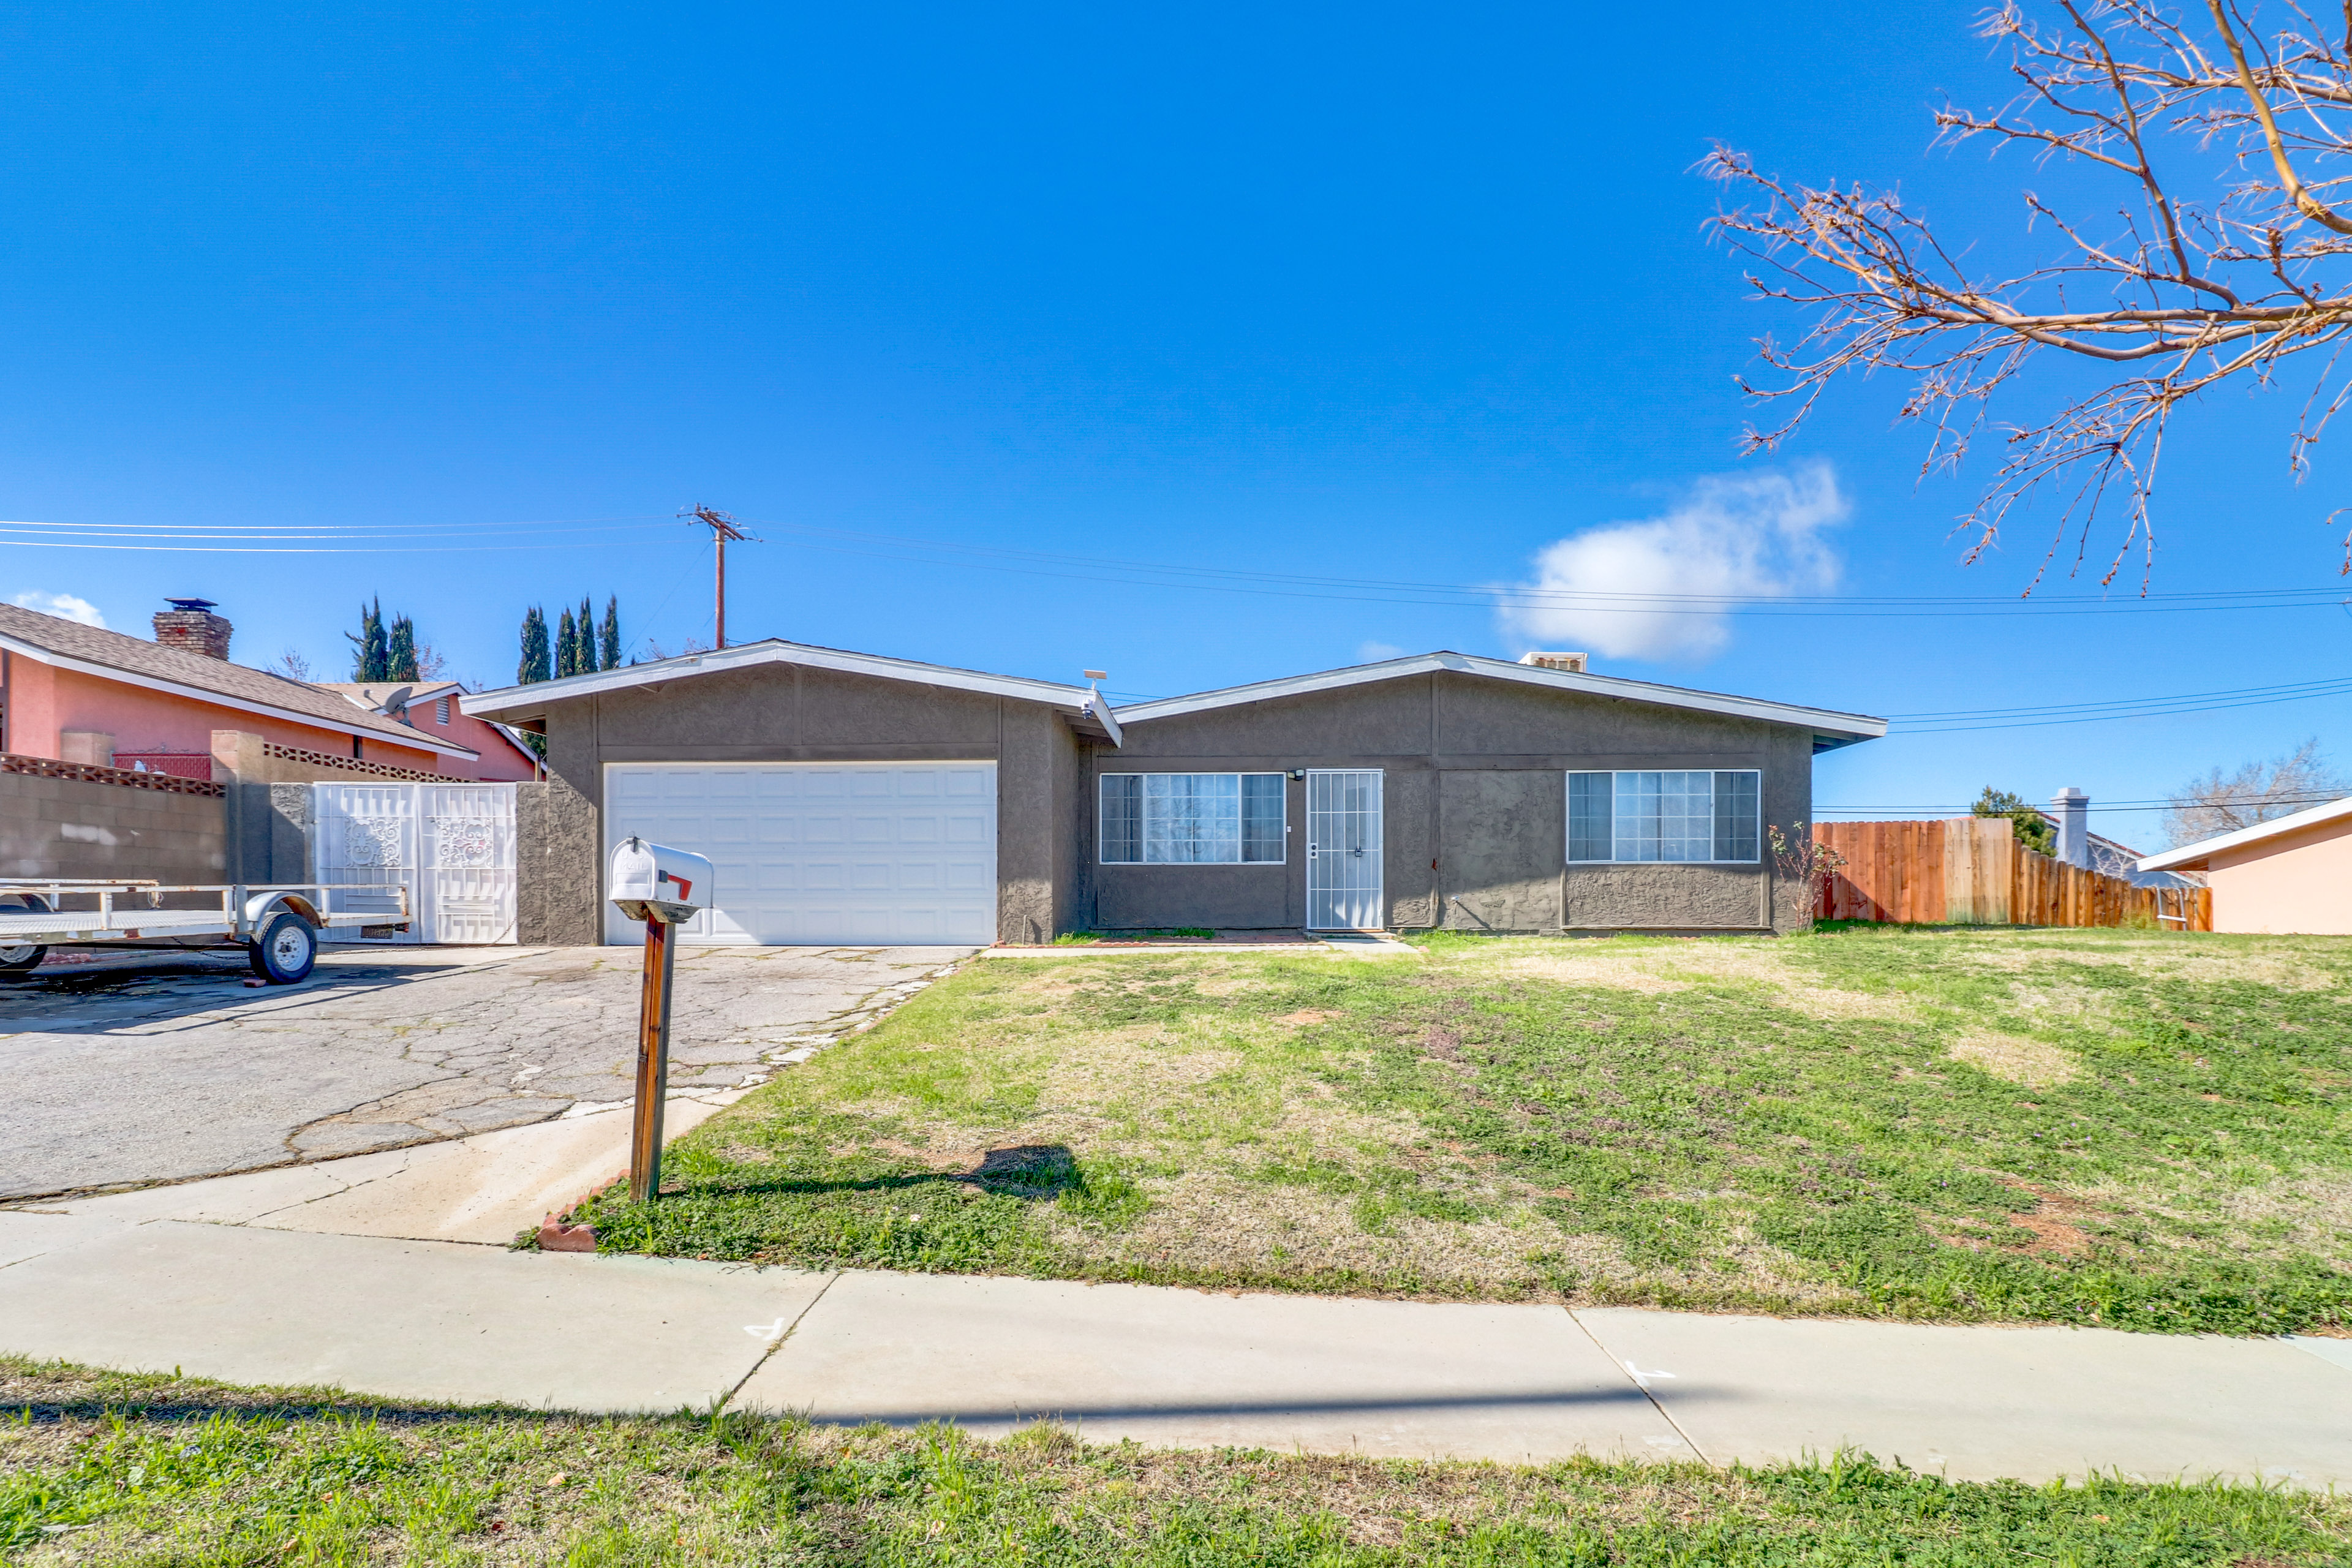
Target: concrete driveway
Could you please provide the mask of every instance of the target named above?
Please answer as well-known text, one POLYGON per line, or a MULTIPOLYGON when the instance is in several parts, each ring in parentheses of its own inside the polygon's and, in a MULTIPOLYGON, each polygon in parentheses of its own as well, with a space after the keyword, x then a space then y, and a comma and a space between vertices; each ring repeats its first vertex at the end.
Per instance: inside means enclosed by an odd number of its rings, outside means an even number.
MULTIPOLYGON (((30 977, 0 983, 0 1082, 9 1086, 7 1159, 0 1163, 0 1198, 18 1198, 205 1176, 412 1144, 556 1118, 631 1099, 639 981, 639 952, 622 948, 324 949, 312 978, 297 987, 249 988, 243 957, 121 954, 98 963, 45 966, 30 977)), ((680 955, 673 1009, 671 1090, 708 1094, 761 1082, 780 1062, 875 1019, 971 952, 971 948, 690 948, 680 955)))

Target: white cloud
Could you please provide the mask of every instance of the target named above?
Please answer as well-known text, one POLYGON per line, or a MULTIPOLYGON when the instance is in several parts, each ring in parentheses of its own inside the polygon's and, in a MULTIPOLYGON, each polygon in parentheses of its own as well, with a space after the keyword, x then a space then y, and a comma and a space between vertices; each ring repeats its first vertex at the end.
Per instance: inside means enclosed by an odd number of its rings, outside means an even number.
POLYGON ((66 594, 53 594, 37 590, 26 590, 16 595, 13 602, 17 605, 102 629, 106 626, 103 616, 93 604, 78 596, 66 594))
POLYGON ((1376 663, 1404 657, 1407 650, 1396 646, 1375 640, 1368 640, 1360 644, 1356 652, 1360 663, 1376 663))
POLYGON ((1841 562, 1822 532, 1848 518, 1851 509, 1829 464, 1821 461, 1788 473, 1714 476, 1698 481, 1681 503, 1654 519, 1606 524, 1553 543, 1536 555, 1536 581, 1507 594, 1499 614, 1503 626, 1537 647, 1586 649, 1605 657, 1696 661, 1717 654, 1730 639, 1727 615, 1707 605, 1634 599, 1632 607, 1606 607, 1616 595, 1775 597, 1826 590, 1838 581, 1841 562))

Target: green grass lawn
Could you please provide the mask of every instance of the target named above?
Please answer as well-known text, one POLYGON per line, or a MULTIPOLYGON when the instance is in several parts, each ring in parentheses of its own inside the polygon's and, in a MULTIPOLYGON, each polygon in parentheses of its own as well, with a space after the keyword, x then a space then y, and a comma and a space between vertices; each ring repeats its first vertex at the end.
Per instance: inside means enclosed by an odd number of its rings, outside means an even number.
POLYGON ((2082 1485, 1959 1484, 1851 1460, 1718 1472, 1699 1465, 1575 1461, 1538 1468, 1086 1446, 1048 1426, 990 1445, 946 1430, 839 1429, 741 1415, 616 1418, 389 1406, 319 1391, 245 1390, 172 1377, 107 1374, 0 1358, 0 1558, 27 1564, 563 1564, 570 1568, 655 1568, 667 1564, 1118 1564, 1136 1568, 1600 1565, 1862 1568, 1898 1563, 1927 1568, 2046 1563, 2085 1568, 2278 1568, 2352 1559, 2352 1501, 2252 1486, 2136 1484, 2099 1479, 2082 1485))
POLYGON ((1953 1320, 2002 1319, 2244 1333, 2352 1326, 2352 941, 2108 932, 1856 929, 1785 939, 1553 941, 1433 936, 1414 961, 1243 951, 973 962, 866 1033, 834 1047, 709 1121, 673 1148, 659 1204, 635 1207, 612 1191, 589 1206, 604 1247, 723 1258, 1449 1298, 1621 1302, 1953 1320))

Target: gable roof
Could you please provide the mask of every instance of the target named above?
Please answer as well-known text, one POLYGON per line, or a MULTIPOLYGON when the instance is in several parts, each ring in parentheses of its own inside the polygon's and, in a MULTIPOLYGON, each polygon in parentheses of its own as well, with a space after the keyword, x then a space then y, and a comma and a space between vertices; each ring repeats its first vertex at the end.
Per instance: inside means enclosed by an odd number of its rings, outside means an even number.
POLYGON ((457 757, 478 757, 469 748, 433 738, 357 706, 338 693, 298 680, 13 605, 0 605, 0 648, 49 666, 289 721, 457 757))
POLYGON ((2352 795, 2284 816, 2140 859, 2137 867, 2145 872, 2189 866, 2211 856, 2352 816, 2352 795))
POLYGON ((530 719, 538 717, 546 705, 573 698, 772 664, 798 665, 1045 703, 1090 718, 1115 743, 1119 741, 1119 729, 1107 700, 1092 689, 771 639, 723 649, 682 655, 651 663, 527 684, 464 696, 460 703, 465 712, 483 718, 530 719))
POLYGON ((1645 681, 1521 664, 1491 658, 1441 651, 1301 676, 1265 681, 1197 694, 1126 705, 1116 710, 1120 723, 1130 724, 1244 703, 1256 702, 1443 670, 1561 690, 1810 728, 1816 753, 1885 735, 1888 723, 1883 719, 1692 689, 1645 681))

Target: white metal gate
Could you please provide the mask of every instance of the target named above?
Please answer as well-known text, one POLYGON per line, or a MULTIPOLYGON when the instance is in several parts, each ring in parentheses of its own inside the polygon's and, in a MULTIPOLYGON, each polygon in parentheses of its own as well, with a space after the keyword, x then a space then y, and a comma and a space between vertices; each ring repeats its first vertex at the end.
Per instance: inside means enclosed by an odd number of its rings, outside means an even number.
MULTIPOLYGON (((406 886, 412 912, 409 931, 383 939, 415 943, 510 944, 516 942, 515 791, 511 784, 320 783, 312 784, 312 876, 320 882, 406 886)), ((397 910, 396 897, 355 891, 330 894, 331 909, 344 913, 397 910)))
POLYGON ((1307 927, 1312 930, 1342 931, 1380 929, 1385 927, 1382 864, 1382 772, 1379 770, 1308 770, 1307 782, 1309 852, 1307 866, 1307 927))

